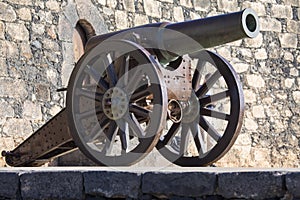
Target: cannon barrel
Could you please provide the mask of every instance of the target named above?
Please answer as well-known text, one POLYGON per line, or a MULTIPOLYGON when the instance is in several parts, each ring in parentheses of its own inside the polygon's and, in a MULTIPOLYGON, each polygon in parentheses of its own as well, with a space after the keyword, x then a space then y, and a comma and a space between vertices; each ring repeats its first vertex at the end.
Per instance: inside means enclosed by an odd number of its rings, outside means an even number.
POLYGON ((149 24, 115 32, 105 34, 92 37, 88 42, 86 46, 86 51, 94 47, 103 41, 110 38, 137 40, 136 35, 138 35, 141 45, 148 49, 160 49, 159 53, 156 52, 160 60, 171 60, 180 55, 182 55, 196 52, 203 49, 217 46, 245 38, 255 38, 259 33, 259 23, 257 15, 254 10, 248 8, 241 11, 222 15, 199 19, 176 23, 168 23, 168 22, 149 24), (136 37, 132 37, 133 34, 136 37))

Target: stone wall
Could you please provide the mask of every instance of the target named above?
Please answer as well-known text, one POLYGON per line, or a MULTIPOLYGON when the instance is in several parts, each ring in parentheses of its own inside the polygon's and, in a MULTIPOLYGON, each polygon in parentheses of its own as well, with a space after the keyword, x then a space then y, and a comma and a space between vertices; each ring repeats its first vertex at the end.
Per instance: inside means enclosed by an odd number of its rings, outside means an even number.
POLYGON ((240 169, 235 168, 231 169, 209 168, 185 168, 184 172, 181 168, 169 168, 157 171, 157 168, 123 168, 111 169, 99 167, 69 168, 28 168, 1 170, 0 175, 1 180, 0 185, 0 199, 20 199, 24 200, 35 199, 54 199, 52 200, 65 199, 79 200, 81 199, 98 200, 121 199, 132 200, 136 199, 149 200, 169 199, 176 200, 197 200, 201 199, 206 200, 215 199, 219 200, 234 199, 247 199, 251 200, 274 199, 299 199, 300 195, 299 189, 300 177, 300 171, 295 169, 283 170, 274 169, 270 170, 240 169))
MULTIPOLYGON (((0 149, 11 149, 27 137, 35 130, 58 112, 65 104, 64 92, 56 92, 57 89, 66 87, 71 72, 78 57, 74 51, 76 47, 73 37, 76 25, 79 20, 85 20, 94 30, 96 34, 118 30, 143 24, 161 21, 181 21, 241 10, 249 6, 258 12, 261 24, 261 34, 254 40, 246 39, 218 47, 216 51, 229 60, 239 74, 243 84, 245 97, 246 111, 242 130, 235 145, 224 158, 216 164, 222 166, 252 166, 275 167, 298 167, 300 151, 299 145, 300 133, 300 80, 299 76, 300 64, 300 0, 253 0, 249 1, 233 0, 227 1, 213 0, 86 0, 2 0, 0 4, 0 134, 1 138, 0 149)), ((1 159, 0 165, 5 165, 1 159)))

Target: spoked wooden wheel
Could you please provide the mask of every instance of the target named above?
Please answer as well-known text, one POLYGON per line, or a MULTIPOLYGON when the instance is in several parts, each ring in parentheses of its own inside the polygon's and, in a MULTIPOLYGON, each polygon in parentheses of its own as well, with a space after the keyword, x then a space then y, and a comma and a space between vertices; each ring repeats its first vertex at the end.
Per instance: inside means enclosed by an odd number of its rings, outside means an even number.
POLYGON ((230 64, 224 59, 215 53, 208 51, 201 51, 197 56, 193 56, 194 60, 197 64, 191 84, 193 89, 190 97, 187 102, 180 102, 182 109, 182 117, 181 121, 177 123, 170 120, 167 121, 167 128, 163 133, 157 145, 157 147, 162 155, 169 160, 174 163, 181 166, 206 166, 220 159, 230 148, 234 143, 241 129, 244 107, 242 88, 236 73, 230 64))
POLYGON ((151 151, 156 144, 158 140, 166 118, 166 112, 162 112, 166 107, 167 98, 166 95, 166 89, 159 68, 159 63, 152 58, 148 52, 137 44, 124 40, 115 40, 111 41, 105 41, 100 44, 87 53, 77 64, 71 76, 68 89, 67 98, 67 108, 70 114, 69 119, 69 125, 75 142, 82 152, 95 162, 101 165, 113 166, 118 165, 129 165, 138 161, 151 151))

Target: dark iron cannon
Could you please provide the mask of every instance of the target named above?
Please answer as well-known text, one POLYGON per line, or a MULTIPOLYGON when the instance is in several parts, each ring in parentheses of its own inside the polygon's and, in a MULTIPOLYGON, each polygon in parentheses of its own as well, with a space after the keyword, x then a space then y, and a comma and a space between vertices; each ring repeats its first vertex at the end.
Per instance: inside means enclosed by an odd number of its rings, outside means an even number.
POLYGON ((54 158, 79 148, 84 154, 99 165, 130 165, 145 157, 155 146, 165 158, 174 163, 181 166, 206 166, 220 159, 233 145, 241 129, 244 107, 242 88, 238 76, 229 62, 217 54, 207 49, 245 38, 255 38, 259 33, 259 26, 258 17, 252 9, 246 9, 239 12, 177 23, 155 23, 92 37, 87 43, 84 54, 77 63, 71 75, 67 89, 67 105, 63 110, 12 151, 3 151, 2 155, 6 157, 6 162, 12 166, 39 166, 54 158))

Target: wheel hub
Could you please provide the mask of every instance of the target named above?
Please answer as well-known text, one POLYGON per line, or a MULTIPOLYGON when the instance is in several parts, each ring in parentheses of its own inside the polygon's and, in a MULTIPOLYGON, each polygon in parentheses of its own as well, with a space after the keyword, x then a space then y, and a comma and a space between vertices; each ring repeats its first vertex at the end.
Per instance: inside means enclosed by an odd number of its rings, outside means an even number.
POLYGON ((103 107, 103 110, 105 114, 108 118, 113 120, 117 120, 123 117, 127 111, 128 107, 128 99, 126 93, 121 89, 117 87, 115 87, 107 90, 104 95, 102 103, 103 107))
POLYGON ((194 91, 193 93, 192 91, 190 99, 188 100, 187 105, 183 110, 183 116, 181 121, 184 123, 189 123, 195 121, 198 117, 199 119, 200 111, 200 105, 199 100, 196 95, 194 91))

